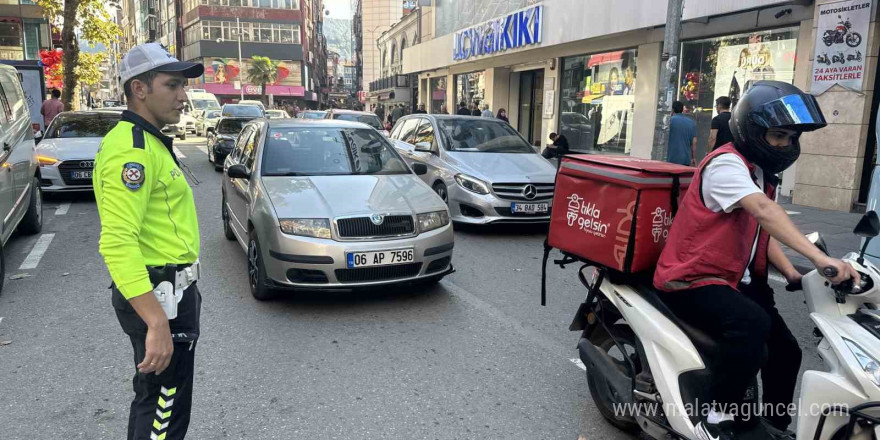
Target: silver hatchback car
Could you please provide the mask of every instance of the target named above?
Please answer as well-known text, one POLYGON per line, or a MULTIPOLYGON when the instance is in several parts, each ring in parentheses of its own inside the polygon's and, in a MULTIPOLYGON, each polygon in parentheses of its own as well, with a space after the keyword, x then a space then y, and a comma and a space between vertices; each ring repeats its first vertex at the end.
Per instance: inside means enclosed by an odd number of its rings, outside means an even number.
POLYGON ((253 296, 261 300, 271 298, 277 289, 341 289, 409 282, 435 283, 452 271, 453 232, 446 205, 416 174, 427 172, 424 166, 409 167, 386 138, 365 124, 341 121, 290 119, 278 120, 256 119, 244 127, 224 165, 225 174, 222 186, 222 219, 226 238, 238 241, 247 254, 249 279, 253 296))
POLYGON ((515 130, 507 123, 498 119, 468 116, 415 114, 401 118, 396 124, 390 136, 398 150, 409 164, 425 164, 429 171, 421 177, 429 185, 448 203, 452 221, 475 224, 503 223, 549 223, 554 189, 556 167, 544 158, 515 130))

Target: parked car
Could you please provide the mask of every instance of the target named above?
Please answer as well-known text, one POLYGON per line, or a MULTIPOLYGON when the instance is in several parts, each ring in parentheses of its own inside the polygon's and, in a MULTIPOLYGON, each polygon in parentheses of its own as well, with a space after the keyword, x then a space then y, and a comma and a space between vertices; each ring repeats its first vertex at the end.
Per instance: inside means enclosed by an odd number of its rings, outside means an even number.
POLYGON ((386 139, 364 124, 338 121, 271 120, 259 119, 247 123, 225 164, 226 176, 222 188, 222 214, 224 233, 227 239, 236 240, 247 253, 249 279, 252 295, 260 300, 272 297, 277 288, 308 289, 344 289, 410 282, 435 283, 452 271, 453 233, 446 206, 416 174, 426 172, 423 164, 410 168, 386 139))
POLYGON ((327 111, 317 110, 305 110, 298 113, 297 118, 300 119, 322 119, 326 117, 327 111))
MULTIPOLYGON (((192 114, 187 103, 186 111, 182 112, 180 116, 180 119, 177 124, 180 130, 181 131, 186 134, 192 133, 194 136, 197 133, 196 128, 196 118, 192 114)), ((185 140, 185 135, 181 140, 185 140)))
POLYGON ((172 137, 176 137, 181 140, 186 140, 187 135, 185 128, 179 124, 169 124, 164 126, 161 130, 162 133, 168 136, 172 137))
POLYGON ((48 126, 44 136, 36 146, 36 152, 39 158, 42 190, 46 192, 67 192, 92 191, 92 173, 95 157, 104 137, 121 120, 121 112, 109 110, 81 111, 61 112, 48 126))
POLYGON ((222 170, 223 164, 227 156, 231 152, 240 132, 247 122, 253 119, 253 117, 221 117, 218 121, 216 127, 208 133, 207 142, 208 158, 209 162, 213 163, 217 171, 222 170))
POLYGON ((265 116, 263 108, 255 105, 245 104, 224 104, 221 109, 221 116, 229 116, 250 117, 261 118, 265 116))
POLYGON ((389 136, 389 132, 385 130, 377 115, 373 113, 360 111, 337 109, 330 109, 323 118, 327 119, 331 119, 347 121, 361 122, 375 129, 387 137, 389 136))
POLYGON ((290 118, 290 116, 286 111, 282 110, 266 110, 266 117, 270 119, 279 119, 290 118))
POLYGON ((555 181, 556 167, 544 158, 515 130, 508 124, 496 119, 465 116, 416 114, 403 117, 396 124, 391 134, 395 146, 409 164, 425 164, 429 170, 422 178, 449 206, 451 218, 457 222, 479 224, 506 222, 526 223, 535 222, 549 222, 555 181))
POLYGON ((221 111, 218 109, 208 109, 203 111, 199 118, 197 118, 196 127, 196 136, 207 136, 208 131, 213 130, 221 115, 221 111))
POLYGON ((36 234, 42 230, 42 193, 40 183, 40 171, 28 104, 15 67, 0 64, 0 132, 0 144, 5 146, 0 165, 4 172, 0 172, 0 218, 4 219, 0 225, 0 292, 5 278, 5 259, 2 249, 16 229, 25 234, 36 234))

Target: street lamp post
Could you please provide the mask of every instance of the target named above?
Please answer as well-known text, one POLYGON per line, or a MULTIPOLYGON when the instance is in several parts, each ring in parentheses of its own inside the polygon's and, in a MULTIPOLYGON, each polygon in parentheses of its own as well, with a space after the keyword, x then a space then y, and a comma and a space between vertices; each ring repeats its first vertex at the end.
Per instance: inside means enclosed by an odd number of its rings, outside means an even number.
MULTIPOLYGON (((240 101, 244 99, 244 81, 242 81, 242 76, 244 73, 244 68, 242 60, 241 49, 241 30, 240 21, 238 17, 236 17, 236 31, 238 50, 239 69, 240 101)), ((222 37, 217 39, 218 44, 225 41, 222 37)))

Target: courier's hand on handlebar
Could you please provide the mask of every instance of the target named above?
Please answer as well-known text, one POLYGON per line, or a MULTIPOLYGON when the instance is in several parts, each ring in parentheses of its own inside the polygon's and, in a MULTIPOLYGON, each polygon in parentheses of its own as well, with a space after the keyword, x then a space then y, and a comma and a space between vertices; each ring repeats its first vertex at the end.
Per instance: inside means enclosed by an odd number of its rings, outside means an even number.
POLYGON ((852 279, 854 285, 858 286, 860 283, 860 276, 853 266, 841 260, 828 257, 815 262, 816 267, 823 276, 828 279, 834 284, 839 284, 852 279))

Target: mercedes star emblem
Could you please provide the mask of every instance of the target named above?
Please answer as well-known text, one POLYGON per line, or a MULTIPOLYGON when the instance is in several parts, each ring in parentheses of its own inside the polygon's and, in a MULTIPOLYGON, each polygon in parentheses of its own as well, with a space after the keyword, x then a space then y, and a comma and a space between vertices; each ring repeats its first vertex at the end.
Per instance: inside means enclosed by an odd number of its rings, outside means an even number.
POLYGON ((526 199, 531 200, 535 199, 537 196, 537 189, 534 185, 530 184, 529 184, 524 187, 522 194, 526 199))

